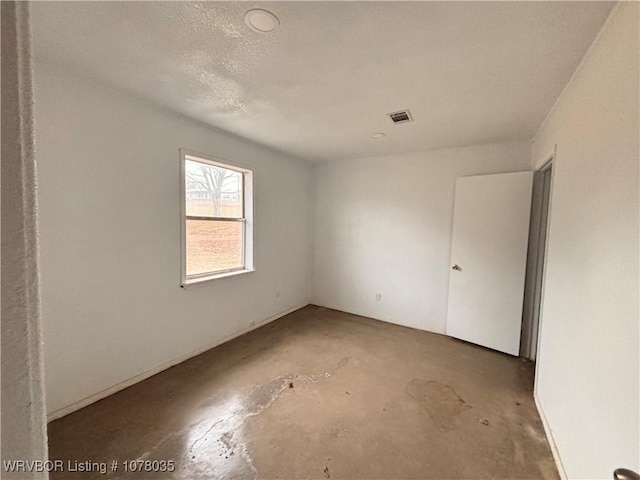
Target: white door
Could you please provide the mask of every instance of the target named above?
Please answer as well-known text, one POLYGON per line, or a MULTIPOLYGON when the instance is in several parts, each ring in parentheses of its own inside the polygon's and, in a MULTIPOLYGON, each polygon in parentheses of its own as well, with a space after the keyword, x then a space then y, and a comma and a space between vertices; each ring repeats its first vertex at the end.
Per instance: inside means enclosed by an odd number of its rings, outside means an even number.
POLYGON ((519 351, 532 188, 533 172, 519 172, 515 173, 464 177, 458 178, 456 184, 448 310, 446 333, 451 336, 513 355, 518 355, 519 351))

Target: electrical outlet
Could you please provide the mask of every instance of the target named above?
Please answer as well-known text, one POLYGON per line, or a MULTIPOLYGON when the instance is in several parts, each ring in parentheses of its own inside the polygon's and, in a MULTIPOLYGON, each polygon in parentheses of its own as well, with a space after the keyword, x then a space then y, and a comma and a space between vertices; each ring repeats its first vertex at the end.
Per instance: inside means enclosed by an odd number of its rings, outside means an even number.
POLYGON ((250 321, 250 326, 255 326, 256 322, 254 321, 250 321))
POLYGON ((377 301, 381 301, 381 293, 376 293, 375 296, 375 300, 377 301))

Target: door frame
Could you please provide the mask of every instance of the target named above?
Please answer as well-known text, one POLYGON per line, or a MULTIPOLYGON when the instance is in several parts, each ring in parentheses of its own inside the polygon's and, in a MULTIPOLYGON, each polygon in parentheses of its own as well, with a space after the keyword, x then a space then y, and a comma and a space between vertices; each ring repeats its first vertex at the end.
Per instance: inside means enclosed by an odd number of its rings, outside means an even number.
POLYGON ((543 173, 550 169, 551 171, 547 210, 547 217, 544 247, 544 254, 541 265, 541 271, 535 273, 540 277, 540 293, 538 301, 538 319, 535 352, 535 359, 536 361, 534 379, 534 395, 537 390, 538 370, 539 363, 538 361, 540 352, 542 327, 544 320, 543 314, 545 297, 548 259, 550 231, 552 216, 553 195, 557 166, 557 144, 554 144, 553 151, 536 171, 536 173, 543 173))

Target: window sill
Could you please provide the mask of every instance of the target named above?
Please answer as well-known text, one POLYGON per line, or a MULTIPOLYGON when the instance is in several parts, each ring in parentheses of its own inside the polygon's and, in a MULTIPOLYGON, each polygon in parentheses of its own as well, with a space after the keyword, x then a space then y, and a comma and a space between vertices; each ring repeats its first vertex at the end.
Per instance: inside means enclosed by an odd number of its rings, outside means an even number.
POLYGON ((242 269, 244 270, 239 270, 206 276, 191 279, 183 280, 180 286, 183 288, 187 289, 200 286, 207 283, 220 279, 237 276, 240 275, 250 273, 255 271, 255 269, 242 269))

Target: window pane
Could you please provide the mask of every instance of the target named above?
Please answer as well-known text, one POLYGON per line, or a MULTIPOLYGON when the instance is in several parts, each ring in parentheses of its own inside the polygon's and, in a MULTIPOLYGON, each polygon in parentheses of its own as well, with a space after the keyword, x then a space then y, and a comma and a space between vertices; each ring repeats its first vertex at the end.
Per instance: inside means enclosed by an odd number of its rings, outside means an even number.
POLYGON ((185 160, 186 216, 205 216, 235 218, 243 218, 243 176, 241 172, 190 160, 185 160))
POLYGON ((206 220, 186 220, 186 264, 187 276, 243 267, 243 238, 244 222, 206 220))

